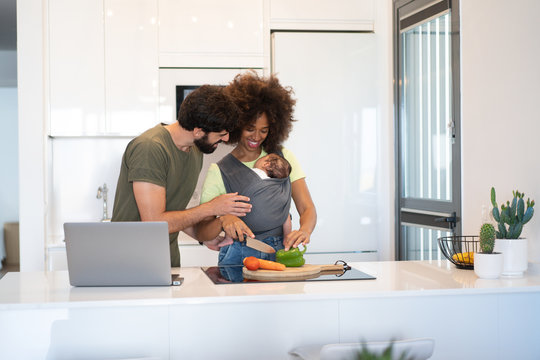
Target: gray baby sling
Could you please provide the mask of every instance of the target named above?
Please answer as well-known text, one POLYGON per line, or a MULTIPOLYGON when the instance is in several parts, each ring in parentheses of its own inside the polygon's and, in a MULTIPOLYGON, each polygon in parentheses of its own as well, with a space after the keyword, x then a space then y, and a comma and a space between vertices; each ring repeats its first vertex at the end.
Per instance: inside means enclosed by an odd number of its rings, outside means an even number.
POLYGON ((252 231, 258 239, 263 239, 270 236, 283 236, 283 225, 288 216, 291 202, 291 185, 289 177, 281 179, 276 178, 262 179, 251 169, 245 165, 230 153, 221 160, 218 163, 227 193, 236 192, 250 198, 250 203, 253 205, 250 213, 241 218, 252 231))

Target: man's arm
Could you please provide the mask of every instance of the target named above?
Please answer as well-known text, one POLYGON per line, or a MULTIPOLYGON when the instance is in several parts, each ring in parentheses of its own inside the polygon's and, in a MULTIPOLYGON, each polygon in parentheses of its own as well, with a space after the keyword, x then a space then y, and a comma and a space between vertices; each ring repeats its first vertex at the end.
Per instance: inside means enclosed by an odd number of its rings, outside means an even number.
POLYGON ((208 202, 193 208, 179 211, 166 211, 166 191, 164 187, 146 182, 133 182, 133 189, 135 198, 140 215, 142 221, 167 221, 170 233, 181 231, 194 225, 202 220, 211 216, 221 216, 227 214, 232 214, 238 216, 244 216, 251 211, 251 204, 247 204, 250 198, 233 193, 221 195, 208 202))

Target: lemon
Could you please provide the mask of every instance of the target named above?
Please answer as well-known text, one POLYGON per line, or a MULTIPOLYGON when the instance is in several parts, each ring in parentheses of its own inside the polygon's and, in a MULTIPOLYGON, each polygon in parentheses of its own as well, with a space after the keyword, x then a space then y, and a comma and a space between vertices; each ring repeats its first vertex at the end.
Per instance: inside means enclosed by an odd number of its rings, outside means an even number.
POLYGON ((474 262, 474 252, 466 252, 464 253, 457 253, 452 256, 453 260, 462 263, 469 264, 473 264, 474 262))

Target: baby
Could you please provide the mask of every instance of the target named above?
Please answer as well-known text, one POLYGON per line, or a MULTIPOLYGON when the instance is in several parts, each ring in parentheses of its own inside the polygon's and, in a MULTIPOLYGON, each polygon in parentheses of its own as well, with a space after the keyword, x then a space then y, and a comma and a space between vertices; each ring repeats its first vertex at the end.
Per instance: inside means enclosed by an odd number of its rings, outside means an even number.
MULTIPOLYGON (((283 157, 275 153, 271 153, 260 158, 256 161, 252 170, 263 180, 271 178, 285 178, 289 176, 292 170, 289 162, 283 157)), ((222 235, 223 233, 215 239, 204 242, 204 245, 213 250, 219 250, 221 247, 232 244, 233 240, 232 238, 222 235)), ((291 218, 289 215, 283 226, 283 237, 285 238, 292 230, 292 225, 291 218)))
POLYGON ((274 178, 285 178, 289 176, 291 171, 291 166, 289 162, 283 157, 274 153, 272 153, 267 155, 260 158, 256 161, 252 170, 259 175, 261 179, 274 178))

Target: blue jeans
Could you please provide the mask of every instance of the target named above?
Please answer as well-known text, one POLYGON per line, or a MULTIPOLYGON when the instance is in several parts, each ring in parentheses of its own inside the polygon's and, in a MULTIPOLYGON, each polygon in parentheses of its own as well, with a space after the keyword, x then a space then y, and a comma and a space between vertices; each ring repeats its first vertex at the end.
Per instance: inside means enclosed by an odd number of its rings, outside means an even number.
MULTIPOLYGON (((235 240, 233 244, 225 246, 220 249, 218 260, 218 266, 229 265, 243 265, 243 260, 245 257, 252 256, 265 260, 276 261, 275 253, 270 254, 261 252, 246 246, 245 241, 242 242, 235 240)), ((284 248, 283 243, 283 236, 270 236, 261 241, 273 247, 276 251, 284 248)))

